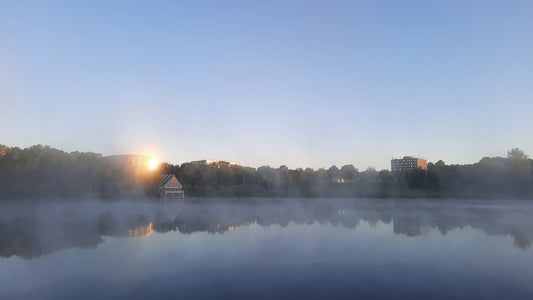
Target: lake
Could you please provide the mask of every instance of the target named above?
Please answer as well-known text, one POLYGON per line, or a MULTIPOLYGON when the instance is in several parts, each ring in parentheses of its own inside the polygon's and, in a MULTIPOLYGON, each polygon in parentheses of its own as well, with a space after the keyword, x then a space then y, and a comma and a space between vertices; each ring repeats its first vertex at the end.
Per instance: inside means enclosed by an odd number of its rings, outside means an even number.
POLYGON ((178 203, 122 202, 106 203, 86 201, 82 203, 4 204, 0 206, 0 299, 6 299, 237 299, 311 298, 315 299, 533 299, 533 201, 364 199, 187 199, 178 203))

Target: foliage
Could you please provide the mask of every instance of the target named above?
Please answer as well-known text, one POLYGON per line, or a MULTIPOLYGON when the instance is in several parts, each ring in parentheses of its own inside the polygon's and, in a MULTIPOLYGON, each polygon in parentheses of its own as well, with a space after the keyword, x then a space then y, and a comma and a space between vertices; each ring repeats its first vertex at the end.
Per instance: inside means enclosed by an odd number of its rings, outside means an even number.
POLYGON ((506 158, 496 157, 484 157, 478 163, 467 165, 446 165, 441 159, 436 163, 429 163, 427 170, 415 169, 401 173, 395 173, 385 170, 377 171, 373 168, 360 172, 352 165, 345 165, 340 169, 335 166, 316 170, 309 168, 290 169, 284 165, 277 168, 266 166, 255 168, 217 163, 206 165, 195 163, 186 163, 179 165, 163 163, 155 171, 137 170, 118 164, 114 164, 100 154, 76 152, 69 153, 46 146, 37 145, 26 149, 2 147, 4 155, 0 156, 0 199, 48 197, 60 197, 79 198, 88 196, 114 198, 142 195, 157 189, 159 174, 174 174, 182 184, 188 196, 283 197, 510 197, 533 198, 533 161, 519 149, 512 149, 506 158))
POLYGON ((356 176, 358 172, 358 171, 354 166, 350 164, 351 165, 346 165, 342 166, 340 171, 341 173, 342 178, 349 179, 354 179, 356 176))
POLYGON ((4 155, 5 155, 5 154, 9 148, 10 147, 8 147, 4 145, 0 144, 0 157, 4 155))
POLYGON ((100 154, 87 152, 74 152, 68 153, 48 146, 37 145, 24 149, 10 147, 0 159, 0 199, 47 197, 110 197, 131 196, 135 194, 143 194, 153 183, 157 174, 145 174, 128 169, 121 165, 113 164, 100 154))
POLYGON ((528 160, 528 157, 523 151, 518 148, 514 148, 507 152, 507 158, 512 167, 516 170, 527 170, 531 166, 531 162, 532 161, 528 160))
POLYGON ((485 157, 477 163, 469 165, 446 165, 441 159, 435 163, 429 163, 427 170, 415 169, 401 173, 393 173, 386 170, 378 171, 371 167, 361 173, 352 165, 345 165, 340 169, 335 166, 314 170, 310 168, 290 169, 283 165, 276 169, 268 166, 263 166, 256 169, 239 166, 219 166, 215 164, 209 166, 193 165, 189 163, 179 166, 174 173, 182 183, 186 183, 186 193, 198 196, 289 196, 308 197, 521 197, 533 197, 533 161, 520 151, 512 150, 509 158, 493 157, 485 157), (520 168, 516 167, 517 158, 521 163, 520 168))

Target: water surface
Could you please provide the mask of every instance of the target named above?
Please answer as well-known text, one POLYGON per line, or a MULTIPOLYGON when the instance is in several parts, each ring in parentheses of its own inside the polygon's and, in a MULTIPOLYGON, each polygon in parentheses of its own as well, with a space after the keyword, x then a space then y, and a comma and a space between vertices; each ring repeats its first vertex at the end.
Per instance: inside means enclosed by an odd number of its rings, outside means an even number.
POLYGON ((195 200, 189 199, 182 203, 104 203, 4 204, 0 209, 0 299, 86 299, 105 298, 120 299, 169 298, 199 299, 212 298, 363 298, 396 299, 401 298, 432 299, 533 299, 533 293, 533 201, 396 200, 288 199, 231 199, 195 200))

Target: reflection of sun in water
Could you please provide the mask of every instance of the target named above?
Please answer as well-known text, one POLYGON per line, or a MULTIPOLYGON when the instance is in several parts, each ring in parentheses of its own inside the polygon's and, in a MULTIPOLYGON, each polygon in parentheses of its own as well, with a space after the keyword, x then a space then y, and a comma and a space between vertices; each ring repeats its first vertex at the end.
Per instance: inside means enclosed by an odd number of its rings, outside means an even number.
POLYGON ((158 164, 157 160, 155 158, 151 157, 149 160, 148 167, 152 170, 156 168, 158 164))

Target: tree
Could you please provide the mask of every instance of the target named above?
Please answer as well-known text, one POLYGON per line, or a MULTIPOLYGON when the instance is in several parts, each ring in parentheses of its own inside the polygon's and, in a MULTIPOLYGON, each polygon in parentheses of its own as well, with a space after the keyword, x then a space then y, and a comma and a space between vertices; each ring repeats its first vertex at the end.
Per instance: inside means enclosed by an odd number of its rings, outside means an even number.
POLYGON ((523 161, 528 159, 528 157, 523 151, 518 148, 512 148, 511 150, 507 152, 507 158, 514 161, 523 161))
POLYGON ((0 144, 0 157, 4 156, 9 148, 10 147, 8 147, 4 145, 0 144))
POLYGON ((427 172, 424 170, 420 168, 416 168, 411 170, 406 173, 407 181, 409 188, 423 188, 427 186, 428 185, 427 178, 427 172))
POLYGON ((339 178, 340 174, 340 170, 334 165, 330 167, 327 172, 327 176, 329 180, 333 180, 339 178))
POLYGON ((289 184, 290 176, 288 167, 285 165, 281 165, 277 170, 276 183, 278 186, 282 186, 287 187, 289 184))
POLYGON ((528 157, 523 151, 518 148, 512 148, 511 150, 507 152, 507 157, 510 162, 512 167, 517 170, 526 170, 529 168, 528 157))
POLYGON ((393 179, 390 172, 387 170, 381 170, 378 174, 378 181, 380 184, 382 189, 386 189, 392 184, 393 180, 393 179))
POLYGON ((375 168, 373 166, 369 166, 365 171, 365 172, 370 173, 375 173, 377 172, 375 168))
POLYGON ((341 173, 342 178, 349 179, 354 179, 358 172, 357 168, 350 164, 351 165, 346 165, 342 166, 340 171, 341 173))
POLYGON ((269 166, 262 166, 257 169, 258 182, 269 190, 272 187, 276 172, 277 171, 269 166))
POLYGON ((320 168, 314 173, 316 174, 316 178, 319 182, 323 182, 328 180, 328 170, 327 170, 324 168, 320 168))
MULTIPOLYGON (((227 165, 220 165, 213 169, 213 170, 215 174, 216 183, 217 187, 220 185, 228 185, 235 184, 239 182, 239 178, 236 178, 235 173, 232 167, 227 165)), ((242 177, 240 181, 242 182, 242 177)))

